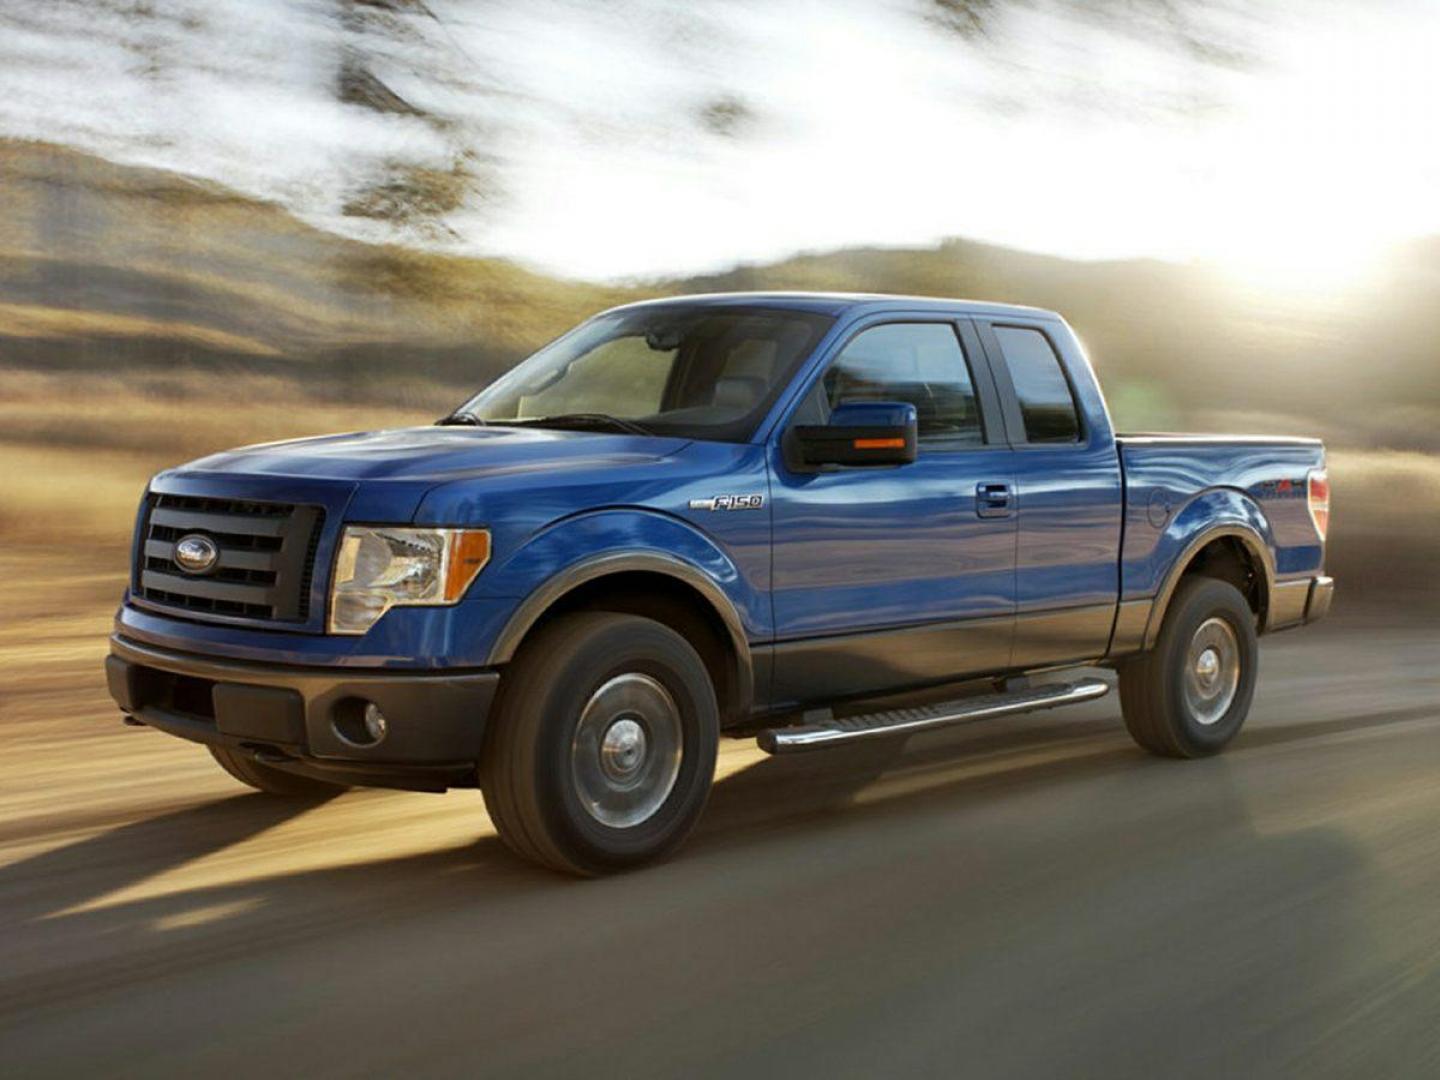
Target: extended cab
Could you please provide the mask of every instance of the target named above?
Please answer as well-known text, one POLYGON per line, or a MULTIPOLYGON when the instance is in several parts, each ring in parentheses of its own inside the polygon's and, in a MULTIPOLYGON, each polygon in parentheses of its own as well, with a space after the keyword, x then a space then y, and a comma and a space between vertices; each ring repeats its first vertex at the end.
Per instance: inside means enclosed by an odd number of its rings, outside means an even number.
POLYGON ((276 795, 311 795, 357 784, 432 791, 479 786, 500 836, 520 854, 560 869, 595 874, 667 852, 693 827, 708 794, 721 732, 748 733, 776 754, 1090 700, 1110 687, 1098 677, 1027 675, 1097 665, 1118 669, 1121 712, 1137 743, 1154 753, 1187 758, 1219 751, 1242 727, 1256 686, 1258 636, 1322 618, 1333 588, 1323 569, 1330 497, 1321 443, 1301 438, 1115 435, 1098 383, 1074 335, 1058 314, 1030 308, 894 296, 732 294, 641 303, 601 313, 532 356, 435 426, 305 439, 220 453, 155 476, 138 510, 131 580, 110 642, 109 688, 130 721, 203 743, 236 779, 276 795), (944 687, 899 709, 880 699, 944 687))

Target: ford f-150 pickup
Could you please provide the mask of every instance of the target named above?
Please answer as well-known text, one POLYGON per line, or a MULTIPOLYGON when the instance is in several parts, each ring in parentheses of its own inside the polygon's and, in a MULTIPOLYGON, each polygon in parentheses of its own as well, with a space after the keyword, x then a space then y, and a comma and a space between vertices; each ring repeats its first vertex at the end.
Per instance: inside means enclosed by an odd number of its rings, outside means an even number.
POLYGON ((1152 753, 1187 759, 1220 751, 1242 728, 1257 685, 1257 637, 1324 617, 1334 587, 1323 571, 1330 496, 1322 444, 1306 438, 1116 435, 1090 363, 1063 318, 1046 310, 984 303, 874 295, 752 293, 635 303, 599 314, 530 357, 434 426, 303 439, 219 453, 153 477, 137 514, 131 578, 111 639, 108 686, 128 721, 202 743, 234 778, 274 796, 314 797, 359 784, 427 791, 479 786, 499 836, 520 855, 564 871, 593 875, 666 854, 691 831, 708 797, 721 732, 755 737, 770 754, 809 750, 1091 700, 1111 685, 1093 666, 1117 671, 1121 714, 1136 743, 1152 753))

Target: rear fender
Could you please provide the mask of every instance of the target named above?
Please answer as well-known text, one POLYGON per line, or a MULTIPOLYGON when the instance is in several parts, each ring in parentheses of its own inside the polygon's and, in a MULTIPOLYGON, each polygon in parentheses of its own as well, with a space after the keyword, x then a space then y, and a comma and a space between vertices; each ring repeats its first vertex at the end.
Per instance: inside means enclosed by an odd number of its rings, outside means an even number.
POLYGON ((1154 648, 1170 602, 1187 568, 1201 550, 1216 540, 1228 537, 1235 539, 1243 546, 1260 575, 1259 612, 1263 630, 1276 578, 1275 543, 1270 525, 1259 505, 1242 491, 1230 488, 1210 489, 1195 497, 1171 519, 1152 552, 1153 565, 1165 568, 1151 606, 1144 637, 1144 649, 1154 648))

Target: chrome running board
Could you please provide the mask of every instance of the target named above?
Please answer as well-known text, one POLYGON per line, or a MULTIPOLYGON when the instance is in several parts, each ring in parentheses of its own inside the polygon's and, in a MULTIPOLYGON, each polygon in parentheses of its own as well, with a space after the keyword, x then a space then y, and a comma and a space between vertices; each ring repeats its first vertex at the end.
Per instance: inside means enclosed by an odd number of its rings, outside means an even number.
POLYGON ((757 744, 767 753, 780 754, 821 748, 868 739, 900 734, 911 734, 949 726, 1092 701, 1109 693, 1109 684, 1097 678, 1085 678, 1072 683, 1043 685, 1022 690, 990 694, 918 708, 899 709, 842 718, 831 718, 791 727, 764 729, 757 734, 757 744))

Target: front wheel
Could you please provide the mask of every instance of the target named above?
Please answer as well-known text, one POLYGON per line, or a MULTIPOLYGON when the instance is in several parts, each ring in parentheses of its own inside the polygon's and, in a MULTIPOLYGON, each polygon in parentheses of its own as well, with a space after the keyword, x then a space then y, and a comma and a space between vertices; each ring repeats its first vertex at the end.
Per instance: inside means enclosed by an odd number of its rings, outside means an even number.
POLYGON ((1196 577, 1183 580, 1170 603, 1155 648, 1120 667, 1121 709, 1129 732, 1142 748, 1165 757, 1194 758, 1219 752, 1238 733, 1247 717, 1256 685, 1258 646, 1255 617, 1241 593, 1232 584, 1212 578, 1196 577))
POLYGON ((658 858, 678 845, 693 828, 707 800, 715 766, 719 725, 715 693, 704 662, 683 637, 658 622, 636 616, 602 612, 585 612, 561 617, 528 641, 507 672, 479 771, 487 809, 503 841, 526 858, 565 872, 588 875, 617 870, 658 858))

